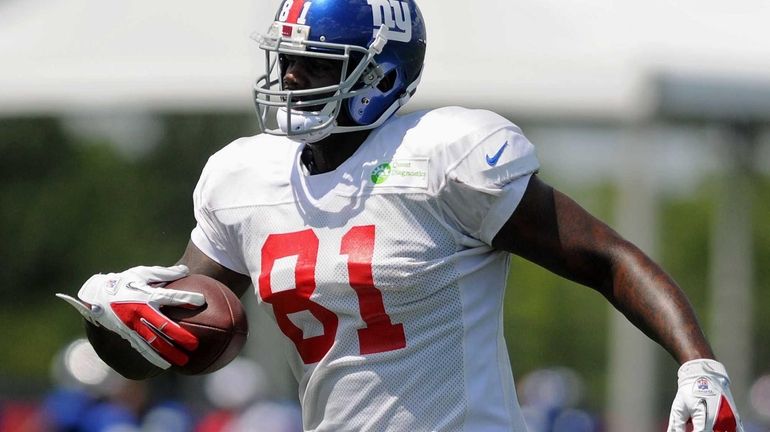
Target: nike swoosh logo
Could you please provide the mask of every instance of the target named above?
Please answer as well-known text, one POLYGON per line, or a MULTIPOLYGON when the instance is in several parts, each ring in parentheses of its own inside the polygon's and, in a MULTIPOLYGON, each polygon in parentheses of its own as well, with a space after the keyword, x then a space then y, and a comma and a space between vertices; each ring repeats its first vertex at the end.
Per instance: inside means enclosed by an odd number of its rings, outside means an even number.
POLYGON ((134 281, 132 281, 126 284, 126 288, 132 289, 133 290, 140 291, 144 292, 144 289, 141 288, 135 285, 134 286, 134 281))
POLYGON ((486 161, 489 166, 493 167, 496 165, 500 158, 503 152, 507 145, 507 140, 492 157, 491 156, 487 154, 486 157, 486 161))

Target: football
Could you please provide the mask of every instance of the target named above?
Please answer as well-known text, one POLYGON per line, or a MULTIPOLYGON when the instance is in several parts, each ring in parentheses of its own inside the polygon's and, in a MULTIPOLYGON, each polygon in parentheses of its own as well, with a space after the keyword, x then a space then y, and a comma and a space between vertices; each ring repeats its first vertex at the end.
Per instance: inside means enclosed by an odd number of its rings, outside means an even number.
MULTIPOLYGON (((248 333, 248 325, 245 311, 238 297, 225 285, 214 279, 204 275, 194 274, 169 283, 166 288, 198 292, 204 295, 207 304, 199 308, 189 309, 178 307, 162 307, 161 312, 197 337, 200 343, 195 350, 188 352, 189 362, 183 366, 172 366, 171 370, 187 375, 206 374, 222 368, 238 355, 246 340, 248 333)), ((164 371, 150 363, 131 347, 129 343, 113 332, 86 322, 86 334, 93 347, 103 361, 126 378, 137 380, 149 378, 159 374, 164 371)))
POLYGON ((184 374, 193 375, 209 373, 222 368, 239 354, 247 338, 248 328, 246 313, 240 300, 227 286, 209 276, 194 274, 170 283, 165 288, 203 293, 207 303, 200 308, 190 309, 175 307, 162 307, 161 312, 195 335, 199 341, 199 346, 191 352, 189 362, 183 366, 174 366, 172 369, 184 374))
POLYGON ((133 380, 141 380, 153 377, 158 375, 164 371, 148 361, 138 352, 134 350, 128 342, 117 334, 100 326, 97 326, 84 319, 86 335, 94 350, 102 360, 114 370, 124 377, 133 380))

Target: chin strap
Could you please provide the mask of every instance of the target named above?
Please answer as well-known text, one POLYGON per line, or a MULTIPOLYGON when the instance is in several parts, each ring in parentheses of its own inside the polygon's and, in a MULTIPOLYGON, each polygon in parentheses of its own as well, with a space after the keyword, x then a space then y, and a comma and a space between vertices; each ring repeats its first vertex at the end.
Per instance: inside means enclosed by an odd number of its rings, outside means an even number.
POLYGON ((324 112, 326 108, 320 112, 309 112, 279 108, 276 113, 276 120, 281 131, 286 134, 288 138, 300 142, 316 142, 329 136, 333 131, 336 125, 336 120, 332 119, 332 115, 324 112))

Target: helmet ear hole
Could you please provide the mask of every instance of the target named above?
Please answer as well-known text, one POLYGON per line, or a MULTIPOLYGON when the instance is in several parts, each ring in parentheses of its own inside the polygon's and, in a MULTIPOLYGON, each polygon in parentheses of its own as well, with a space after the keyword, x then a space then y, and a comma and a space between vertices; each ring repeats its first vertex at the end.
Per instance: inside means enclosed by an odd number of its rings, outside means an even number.
POLYGON ((377 85, 377 89, 383 93, 389 92, 394 86, 396 81, 397 75, 397 70, 393 69, 387 73, 380 81, 377 85))

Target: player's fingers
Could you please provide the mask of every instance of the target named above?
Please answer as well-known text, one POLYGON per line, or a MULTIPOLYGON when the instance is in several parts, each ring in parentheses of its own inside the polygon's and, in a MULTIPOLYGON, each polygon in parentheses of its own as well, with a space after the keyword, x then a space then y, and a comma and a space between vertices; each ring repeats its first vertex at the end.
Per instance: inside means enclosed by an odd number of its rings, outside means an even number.
POLYGON ((143 320, 152 325, 158 334, 171 340, 188 350, 194 350, 198 345, 198 339, 192 334, 149 305, 144 303, 135 303, 127 302, 125 303, 115 303, 111 304, 112 309, 119 319, 128 327, 137 332, 144 331, 145 329, 141 322, 143 320))
POLYGON ((155 331, 148 321, 143 318, 141 320, 144 325, 138 326, 136 330, 139 335, 156 351, 167 361, 174 365, 181 366, 185 365, 190 358, 183 352, 161 336, 155 331))
POLYGON ((686 422, 683 422, 678 419, 670 418, 668 428, 667 427, 667 432, 685 432, 686 430, 686 422))
POLYGON ((147 343, 148 342, 135 331, 129 333, 127 339, 133 348, 143 356, 147 360, 156 366, 165 370, 169 368, 172 364, 167 361, 147 343))
POLYGON ((126 272, 131 272, 138 276, 149 284, 156 282, 168 282, 179 279, 188 275, 189 271, 188 267, 184 265, 178 265, 169 267, 155 266, 140 266, 131 268, 126 272))
POLYGON ((687 420, 689 419, 689 413, 681 399, 681 395, 677 395, 672 405, 667 432, 685 432, 687 420))
POLYGON ((203 294, 180 290, 161 288, 156 288, 153 293, 153 300, 158 304, 164 306, 200 307, 206 303, 204 295, 203 294))
POLYGON ((148 324, 160 335, 179 345, 189 351, 194 350, 198 345, 198 341, 197 337, 164 315, 152 308, 148 307, 141 315, 143 321, 148 324))
POLYGON ((691 415, 692 422, 693 428, 693 432, 706 432, 707 423, 708 417, 708 402, 704 399, 700 399, 695 405, 691 415))
POLYGON ((667 430, 667 432, 685 432, 686 430, 686 422, 682 422, 678 419, 670 418, 669 423, 667 430))

